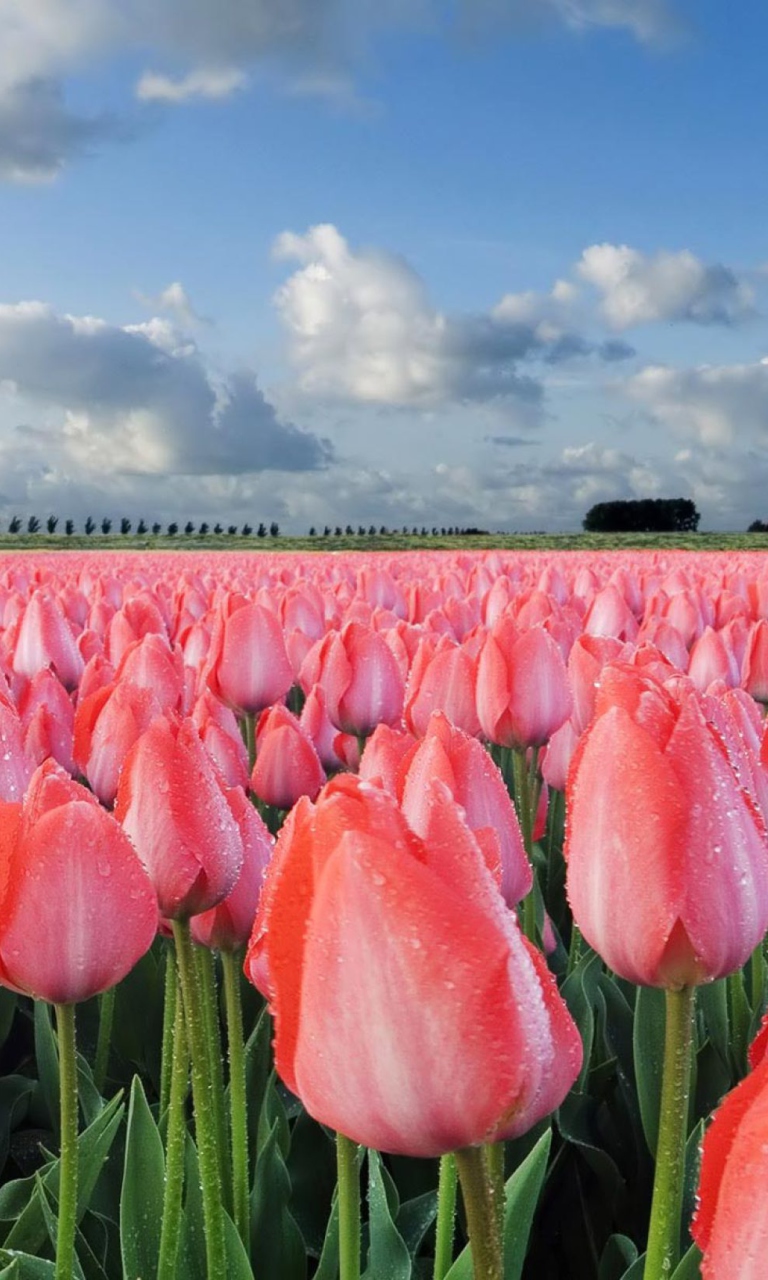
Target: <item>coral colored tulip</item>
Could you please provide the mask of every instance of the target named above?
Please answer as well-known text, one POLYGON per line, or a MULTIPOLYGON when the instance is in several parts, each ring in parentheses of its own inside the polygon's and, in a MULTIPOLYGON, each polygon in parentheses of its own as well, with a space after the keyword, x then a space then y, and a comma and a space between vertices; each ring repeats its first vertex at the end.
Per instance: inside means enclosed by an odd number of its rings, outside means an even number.
POLYGON ((768 705, 768 620, 762 619, 754 625, 749 634, 747 648, 742 667, 742 685, 755 700, 768 705))
POLYGON ((531 891, 532 874, 515 810, 499 770, 482 744, 451 724, 441 712, 432 714, 425 737, 402 760, 398 773, 398 797, 409 825, 418 834, 423 834, 429 825, 430 781, 438 777, 462 807, 468 824, 481 847, 491 870, 498 869, 501 892, 508 906, 512 907, 531 891))
POLYGON ((140 688, 128 682, 115 681, 95 692, 79 703, 75 715, 73 757, 95 793, 104 804, 112 804, 116 795, 119 775, 128 751, 152 722, 166 710, 151 688, 140 688))
POLYGON ((580 1070, 581 1040, 543 960, 522 938, 513 912, 506 908, 457 805, 439 780, 431 782, 430 818, 422 839, 413 834, 390 794, 343 775, 326 786, 316 805, 300 799, 283 827, 266 880, 245 967, 252 979, 268 974, 268 993, 275 1020, 275 1056, 278 1073, 315 1119, 368 1146, 404 1155, 435 1156, 455 1148, 520 1134, 558 1105, 580 1070))
POLYGON ((768 1060, 763 1058, 748 1077, 725 1097, 704 1137, 697 1209, 691 1228, 692 1236, 704 1255, 701 1265, 702 1280, 762 1280, 766 1272, 766 1251, 768 1247, 768 1203, 764 1191, 768 1175, 768 1060))
POLYGON ((360 750, 358 740, 354 735, 341 733, 329 718, 326 708, 325 695, 320 686, 314 686, 307 695, 300 717, 301 726, 312 740, 322 765, 326 771, 335 771, 341 768, 357 769, 360 758, 360 750))
POLYGON ((181 920, 216 905, 232 891, 243 861, 242 840, 223 786, 192 721, 163 716, 156 719, 130 750, 120 773, 114 814, 131 840, 155 887, 163 917, 181 920))
POLYGON ((382 787, 394 796, 398 794, 398 781, 402 763, 418 744, 412 735, 394 729, 382 724, 377 727, 367 741, 360 760, 358 773, 361 780, 373 783, 382 787))
POLYGON ((73 629, 54 597, 42 591, 35 591, 31 597, 22 617, 13 653, 13 670, 31 678, 44 668, 51 666, 66 689, 71 690, 76 687, 84 666, 83 660, 78 650, 73 629))
POLYGON ((249 778, 248 753, 236 718, 233 711, 212 694, 210 690, 205 689, 192 708, 191 719, 198 729, 202 741, 228 787, 247 787, 249 778))
POLYGON ((74 710, 69 695, 51 669, 45 669, 37 674, 30 682, 19 699, 18 706, 24 730, 25 751, 39 765, 48 757, 52 757, 70 774, 74 773, 73 747, 74 710))
POLYGON ((477 674, 477 713, 483 732, 489 741, 500 745, 522 748, 544 744, 572 713, 572 697, 565 664, 558 645, 543 627, 536 626, 520 633, 510 618, 505 615, 488 634, 480 652, 477 674))
POLYGON ((699 698, 682 685, 678 697, 636 674, 605 668, 596 718, 581 740, 570 770, 567 793, 567 888, 573 915, 587 941, 620 976, 643 985, 677 988, 720 978, 742 966, 762 937, 768 923, 768 849, 764 821, 736 773, 721 735, 709 722, 699 698), (612 685, 616 696, 613 706, 606 702, 612 685))
POLYGON ((215 950, 233 952, 245 946, 250 936, 261 892, 265 871, 273 852, 274 839, 243 790, 235 788, 226 793, 229 805, 239 829, 243 845, 243 863, 234 886, 225 899, 207 911, 191 916, 190 927, 194 941, 215 950))
POLYGON ((277 704, 272 708, 264 711, 258 722, 256 740, 256 759, 250 780, 251 790, 265 803, 284 810, 290 809, 301 795, 314 799, 325 782, 326 777, 313 743, 295 716, 283 704, 277 704))
POLYGON ((261 605, 233 598, 224 610, 218 613, 214 622, 206 668, 208 685, 224 702, 237 711, 254 714, 282 699, 293 683, 293 674, 286 650, 282 628, 277 617, 261 605))
POLYGON ((70 778, 50 759, 34 773, 23 803, 0 803, 0 983, 13 989, 56 1004, 81 1002, 117 984, 148 950, 157 932, 158 908, 154 890, 129 840, 111 815, 105 812, 91 793, 70 778))
POLYGON ((476 709, 477 660, 468 650, 445 639, 433 646, 428 639, 422 643, 413 661, 406 689, 404 719, 409 731, 419 736, 424 736, 432 711, 442 711, 451 722, 473 736, 478 736, 481 731, 476 709))
POLYGON ((350 622, 339 633, 331 632, 310 651, 302 667, 300 681, 307 694, 316 683, 323 688, 328 716, 343 732, 367 737, 379 723, 396 724, 401 718, 404 695, 404 682, 395 658, 383 637, 359 623, 350 622))

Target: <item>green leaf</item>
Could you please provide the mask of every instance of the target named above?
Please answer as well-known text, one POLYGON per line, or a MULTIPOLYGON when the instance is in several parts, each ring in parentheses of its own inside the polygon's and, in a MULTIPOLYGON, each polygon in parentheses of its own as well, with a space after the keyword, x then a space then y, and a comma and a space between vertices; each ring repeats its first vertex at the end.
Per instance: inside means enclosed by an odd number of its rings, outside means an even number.
POLYGON ((602 970, 602 962, 597 954, 590 950, 581 958, 573 971, 563 984, 561 994, 568 1007, 580 1033, 584 1051, 581 1071, 574 1087, 576 1091, 583 1090, 590 1069, 594 1034, 594 1011, 595 995, 602 970))
POLYGON ((281 1280, 306 1280, 306 1258, 304 1245, 297 1227, 287 1208, 291 1187, 279 1140, 280 1119, 275 1119, 271 1130, 259 1151, 256 1176, 251 1198, 251 1255, 257 1260, 260 1273, 264 1276, 279 1276, 281 1280))
POLYGON ((337 1280, 339 1269, 339 1213, 337 1196, 335 1193, 333 1200, 326 1231, 323 1247, 314 1280, 337 1280))
POLYGON ((671 1280, 700 1280, 700 1263, 702 1259, 702 1254, 698 1248, 694 1243, 686 1253, 671 1276, 671 1280))
MULTIPOLYGON (((540 1138, 533 1149, 507 1181, 505 1190, 504 1253, 504 1280, 521 1280, 531 1227, 546 1172, 552 1136, 549 1128, 540 1138)), ((446 1280, 473 1280, 471 1248, 468 1244, 449 1270, 446 1280)))
POLYGON ((276 1073, 273 1069, 270 1075, 264 1096, 259 1119, 256 1148, 257 1154, 257 1164, 261 1157, 261 1149, 276 1127, 277 1137, 283 1159, 287 1158, 291 1141, 289 1124, 284 1105, 276 1086, 276 1073))
POLYGON ((120 1238, 124 1280, 141 1280, 156 1273, 159 1254, 165 1184, 165 1159, 160 1135, 147 1103, 139 1076, 135 1076, 132 1084, 128 1117, 124 1170, 120 1206, 120 1238))
POLYGON ((41 1001, 34 1000, 34 1038, 36 1062, 41 1091, 47 1110, 50 1125, 58 1145, 60 1133, 59 1080, 59 1065, 57 1044, 51 1022, 49 1005, 41 1001))
POLYGON ((226 1263, 228 1280, 254 1280, 254 1273, 251 1267, 244 1245, 232 1220, 224 1210, 225 1247, 226 1251, 226 1263))
POLYGON ((367 1266, 364 1275, 364 1280, 411 1280, 412 1271, 411 1258, 407 1247, 399 1233, 393 1219, 385 1185, 380 1154, 373 1150, 368 1150, 369 1249, 367 1266))
POLYGON ((5 1166, 10 1146, 10 1135, 26 1117, 30 1099, 36 1088, 35 1082, 27 1077, 16 1075, 0 1076, 0 1171, 5 1166))
POLYGON ((639 987, 635 1009, 634 1042, 634 1056, 636 1083, 644 1134, 651 1156, 655 1160, 658 1136, 665 1033, 665 994, 663 990, 650 987, 639 987))
POLYGON ((598 1275, 598 1280, 622 1280, 628 1267, 638 1259, 638 1251, 632 1240, 622 1234, 613 1234, 607 1241, 600 1260, 598 1275))
POLYGON ((18 994, 6 988, 0 988, 0 1047, 4 1045, 9 1036, 17 1008, 18 994))
POLYGON ((0 1253, 0 1265, 4 1266, 0 1274, 0 1280, 52 1280, 55 1276, 55 1266, 54 1262, 38 1258, 26 1253, 2 1249, 0 1253))
POLYGON ((730 1041, 727 990, 727 979, 722 979, 698 987, 697 1001, 709 1039, 724 1064, 730 1066, 730 1041))
POLYGON ((646 1254, 644 1253, 629 1267, 620 1280, 644 1280, 644 1275, 646 1254))
POLYGON ((415 1261, 423 1240, 436 1218, 438 1198, 436 1191, 430 1191, 402 1203, 396 1217, 397 1228, 407 1247, 411 1257, 415 1261))
POLYGON ((687 1249, 690 1242, 688 1226, 692 1220, 696 1206, 696 1196, 699 1180, 701 1160, 701 1149, 705 1128, 704 1121, 700 1120, 694 1127, 687 1140, 685 1152, 685 1161, 683 1183, 683 1201, 681 1218, 682 1224, 682 1248, 687 1249))
POLYGON ((177 1269, 178 1280, 206 1280, 207 1273, 204 1228, 204 1214, 197 1153, 193 1140, 188 1133, 185 1148, 185 1197, 182 1221, 177 1269))

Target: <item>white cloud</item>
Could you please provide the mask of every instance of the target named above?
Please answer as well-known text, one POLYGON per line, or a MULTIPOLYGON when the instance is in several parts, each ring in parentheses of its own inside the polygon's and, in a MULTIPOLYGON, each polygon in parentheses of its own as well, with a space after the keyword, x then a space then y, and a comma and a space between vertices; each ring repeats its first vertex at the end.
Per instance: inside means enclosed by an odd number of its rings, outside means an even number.
POLYGON ((235 68, 199 68, 177 78, 149 71, 143 73, 136 85, 136 97, 141 101, 159 101, 174 104, 178 104, 194 99, 220 100, 231 96, 235 91, 243 89, 248 82, 244 72, 235 68))
POLYGON ((601 308, 605 320, 615 329, 622 330, 637 325, 661 321, 689 321, 701 324, 733 324, 754 314, 752 292, 729 267, 718 264, 707 265, 686 250, 645 255, 629 246, 603 243, 585 249, 576 267, 579 277, 595 288, 602 297, 601 308))
POLYGON ((180 282, 176 281, 171 283, 156 295, 145 294, 137 290, 134 295, 142 305, 152 311, 172 315, 184 328, 193 328, 200 325, 211 325, 211 320, 196 311, 186 290, 180 282))
POLYGON ((311 396, 396 407, 497 402, 526 412, 529 426, 541 420, 542 384, 521 366, 534 361, 552 364, 596 351, 605 359, 624 358, 632 349, 598 349, 568 325, 568 304, 561 294, 507 294, 491 312, 451 316, 435 308, 421 278, 403 258, 379 249, 353 249, 333 224, 312 227, 303 235, 284 231, 273 246, 276 258, 301 264, 277 291, 274 302, 289 335, 291 354, 302 390, 311 396))
POLYGON ((61 315, 42 302, 0 305, 0 382, 7 382, 24 402, 44 410, 48 448, 62 459, 96 473, 125 472, 137 474, 225 474, 270 469, 301 470, 324 466, 331 454, 324 441, 279 419, 274 408, 263 396, 252 373, 243 370, 215 380, 195 344, 180 336, 168 321, 156 318, 142 325, 117 327, 98 318, 61 315))
POLYGON ((648 366, 626 381, 625 386, 630 396, 644 405, 657 422, 685 435, 689 435, 710 446, 721 446, 740 439, 768 440, 768 360, 755 363, 735 365, 704 365, 696 368, 680 369, 657 365, 648 366))

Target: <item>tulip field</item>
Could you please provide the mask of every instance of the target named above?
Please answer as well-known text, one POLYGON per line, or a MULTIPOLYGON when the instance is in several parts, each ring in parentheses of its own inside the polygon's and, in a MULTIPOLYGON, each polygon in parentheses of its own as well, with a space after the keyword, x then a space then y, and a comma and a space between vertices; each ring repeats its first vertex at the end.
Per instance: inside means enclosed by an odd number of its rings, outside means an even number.
POLYGON ((768 730, 768 557, 755 551, 707 552, 651 551, 181 552, 0 553, 0 1280, 762 1280, 768 1270, 768 730))

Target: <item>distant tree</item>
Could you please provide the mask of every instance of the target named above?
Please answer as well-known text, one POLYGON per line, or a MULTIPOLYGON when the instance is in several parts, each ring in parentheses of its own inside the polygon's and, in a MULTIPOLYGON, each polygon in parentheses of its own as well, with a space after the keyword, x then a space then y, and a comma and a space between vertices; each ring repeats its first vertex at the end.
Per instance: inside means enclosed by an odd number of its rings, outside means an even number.
POLYGON ((96 522, 91 516, 87 517, 84 525, 84 529, 85 533, 89 536, 93 533, 96 528, 96 522))
POLYGON ((376 525, 370 524, 368 531, 368 535, 372 537, 376 535, 376 525))
POLYGON ((148 531, 148 527, 144 519, 141 517, 137 525, 136 532, 139 535, 145 535, 148 531))
POLYGON ((125 536, 131 533, 132 521, 127 517, 122 517, 120 523, 120 533, 125 536))
POLYGON ((413 526, 411 532, 412 536, 418 536, 418 528, 417 526, 413 526))
POLYGON ((112 520, 108 517, 103 517, 101 524, 101 530, 103 535, 106 535, 110 533, 112 528, 112 520))
POLYGON ((323 537, 327 537, 331 535, 331 527, 325 524, 323 531, 323 537))
POLYGON ((431 532, 433 537, 438 535, 438 531, 437 527, 433 526, 431 532))
POLYGON ((262 538, 266 537, 267 533, 266 525, 262 522, 260 522, 257 529, 257 537, 262 538))
POLYGON ((214 533, 219 535, 223 533, 223 527, 218 521, 214 528, 214 533))
POLYGON ((195 525, 192 521, 188 521, 185 525, 184 531, 186 535, 190 535, 194 533, 195 529, 195 525))
POLYGON ((280 532, 278 523, 274 521, 269 525, 269 532, 270 536, 275 538, 278 537, 280 532))
POLYGON ((384 536, 388 536, 389 531, 386 525, 381 525, 379 531, 380 535, 384 536))
POLYGON ((51 515, 47 518, 46 527, 49 534, 55 533, 58 522, 58 517, 51 515))
POLYGON ((154 522, 152 526, 152 533, 156 536, 160 534, 162 527, 161 522, 154 522))
POLYGON ((683 498, 657 499, 617 500, 595 504, 587 513, 582 522, 583 528, 589 532, 696 532, 701 517, 692 500, 683 498))
POLYGON ((199 532, 200 536, 206 536, 209 530, 209 526, 207 522, 202 522, 199 527, 199 532))
POLYGON ((316 535, 316 530, 314 526, 311 526, 309 530, 309 534, 308 536, 313 539, 316 535))
POLYGON ((67 536, 71 536, 74 532, 74 521, 70 518, 65 521, 65 532, 67 536))
POLYGON ((167 536, 175 536, 178 531, 178 522, 170 522, 167 527, 167 536))
POLYGON ((229 536, 233 536, 237 534, 238 530, 236 525, 229 525, 227 529, 229 536))
POLYGON ((766 522, 756 519, 749 526, 747 532, 754 533, 768 533, 768 522, 766 522))
POLYGON ((38 532, 40 528, 40 519, 34 515, 29 517, 27 524, 27 532, 30 534, 34 534, 38 532))
POLYGON ((19 532, 21 528, 22 522, 21 518, 17 516, 14 516, 9 523, 9 533, 14 534, 19 532))
POLYGON ((241 531, 243 536, 248 537, 252 536, 253 530, 251 524, 245 523, 242 527, 241 531))
POLYGON ((342 531, 343 533, 341 526, 336 525, 335 528, 334 532, 334 536, 338 537, 342 536, 342 531))
POLYGON ((364 525, 359 525, 357 530, 358 536, 362 537, 365 536, 366 531, 364 525))
POLYGON ((351 524, 347 524, 344 531, 347 536, 353 536, 354 532, 353 526, 351 524))

